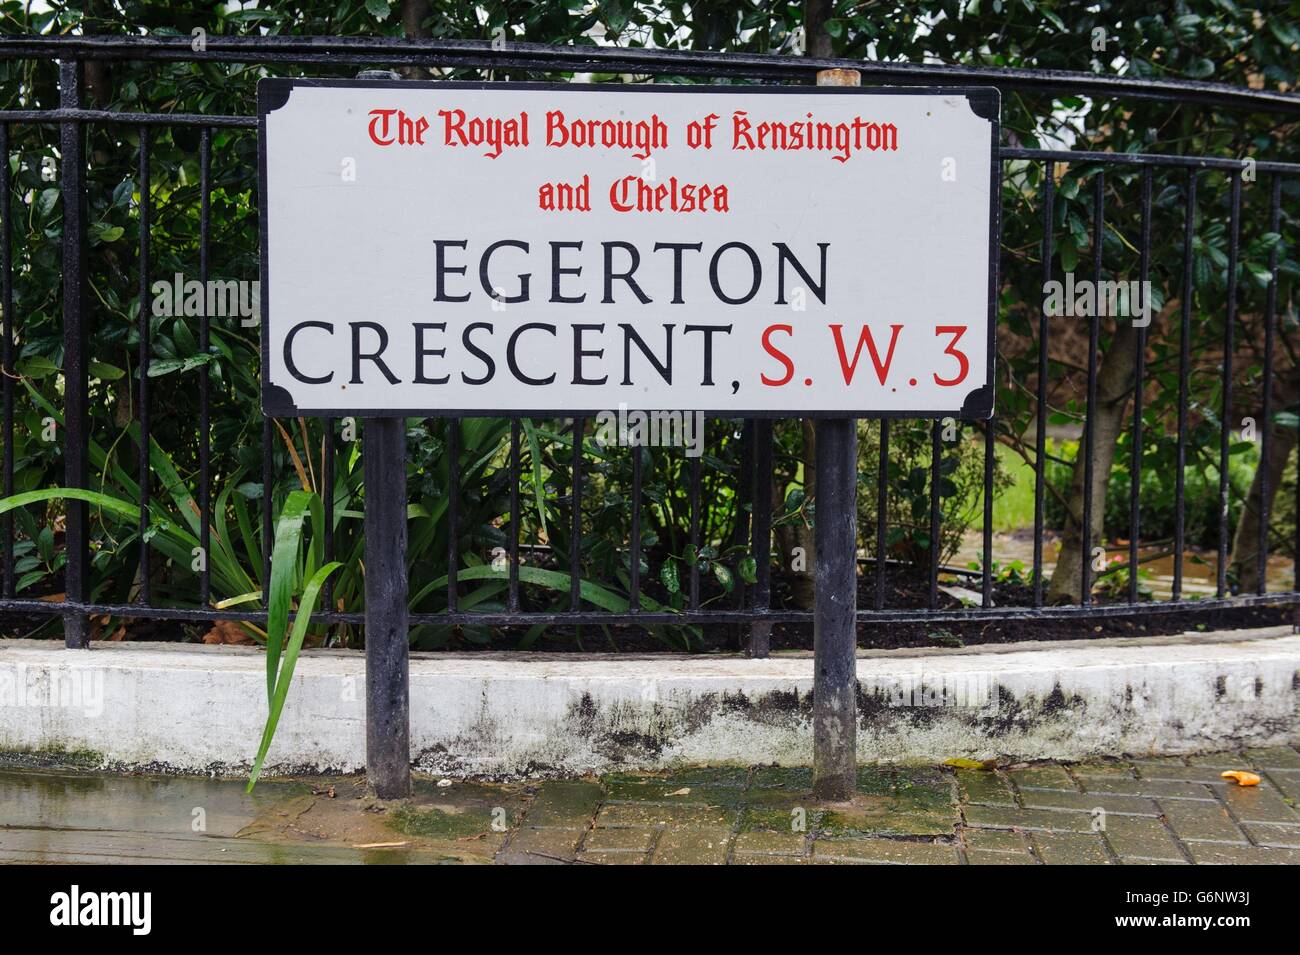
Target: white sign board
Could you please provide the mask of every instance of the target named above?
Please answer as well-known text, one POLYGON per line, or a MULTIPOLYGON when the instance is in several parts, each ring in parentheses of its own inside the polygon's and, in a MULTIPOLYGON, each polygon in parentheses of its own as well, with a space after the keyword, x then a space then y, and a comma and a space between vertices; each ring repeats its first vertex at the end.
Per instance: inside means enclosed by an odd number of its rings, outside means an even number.
POLYGON ((992 406, 999 101, 995 90, 481 84, 269 79, 259 83, 262 243, 263 405, 272 414, 590 414, 612 409, 701 411, 725 415, 989 416, 992 406))

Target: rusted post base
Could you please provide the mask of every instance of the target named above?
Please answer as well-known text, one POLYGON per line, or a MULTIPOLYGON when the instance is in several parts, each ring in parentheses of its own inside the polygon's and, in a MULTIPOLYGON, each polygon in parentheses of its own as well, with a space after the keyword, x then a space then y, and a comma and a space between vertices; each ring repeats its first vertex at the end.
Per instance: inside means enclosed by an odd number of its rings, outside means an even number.
POLYGON ((401 418, 366 420, 364 427, 365 510, 364 515, 365 551, 366 745, 367 782, 381 799, 398 799, 410 796, 408 584, 405 562, 407 553, 405 420, 401 418))

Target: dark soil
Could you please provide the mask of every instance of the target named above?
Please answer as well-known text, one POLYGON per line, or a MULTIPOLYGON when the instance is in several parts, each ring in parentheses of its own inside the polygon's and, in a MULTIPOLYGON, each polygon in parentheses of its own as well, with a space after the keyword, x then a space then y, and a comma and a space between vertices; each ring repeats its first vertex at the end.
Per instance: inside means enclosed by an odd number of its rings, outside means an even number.
MULTIPOLYGON (((1188 632, 1258 628, 1290 624, 1300 618, 1297 607, 1289 605, 1198 610, 1193 603, 1178 611, 1155 610, 1153 604, 1140 604, 1133 612, 1108 615, 1080 612, 1078 616, 1029 616, 1007 619, 960 622, 917 622, 859 623, 857 645, 865 650, 910 647, 955 647, 1028 641, 1048 641, 1165 635, 1188 632)), ((549 652, 592 651, 649 652, 680 648, 674 640, 669 647, 665 638, 638 627, 609 628, 608 635, 599 627, 584 627, 580 633, 571 628, 553 628, 533 644, 533 649, 549 652)), ((898 572, 887 575, 884 606, 888 611, 911 610, 923 612, 928 605, 928 579, 898 572)), ((703 628, 698 639, 692 635, 690 649, 695 652, 746 651, 749 641, 749 625, 717 624, 703 628)), ((771 651, 813 649, 812 624, 774 623, 769 641, 771 651)), ((996 582, 992 595, 994 607, 1020 613, 1033 606, 1033 587, 1020 582, 996 582)), ((701 582, 701 602, 718 597, 705 609, 724 610, 736 607, 735 595, 724 595, 712 579, 701 582)), ((787 579, 777 573, 772 582, 772 609, 795 608, 787 579)), ((870 570, 859 578, 858 609, 875 609, 876 585, 870 570)), ((512 649, 524 630, 513 627, 514 633, 503 632, 498 640, 477 649, 512 649)), ((935 607, 938 612, 962 612, 962 602, 940 590, 935 607)), ((1095 608, 1127 606, 1126 600, 1094 598, 1095 608)), ((951 582, 978 592, 979 578, 951 582)), ((469 644, 457 644, 457 649, 470 649, 469 644)))

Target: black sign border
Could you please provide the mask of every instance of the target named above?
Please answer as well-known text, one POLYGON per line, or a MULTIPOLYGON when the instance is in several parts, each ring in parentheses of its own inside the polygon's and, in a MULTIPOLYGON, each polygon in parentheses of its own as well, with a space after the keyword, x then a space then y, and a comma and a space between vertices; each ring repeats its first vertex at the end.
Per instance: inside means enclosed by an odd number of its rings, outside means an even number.
POLYGON ((1001 197, 1000 120, 1000 91, 994 87, 862 87, 680 84, 618 84, 432 81, 270 77, 259 80, 257 88, 259 193, 260 265, 261 404, 263 414, 270 417, 372 418, 411 417, 524 417, 556 418, 594 417, 607 409, 339 409, 307 410, 297 408, 287 390, 268 381, 269 325, 269 284, 266 115, 285 104, 296 87, 384 89, 431 89, 553 91, 692 94, 697 93, 730 93, 743 96, 817 93, 821 95, 913 95, 964 96, 975 115, 991 122, 989 239, 987 260, 988 294, 987 376, 985 382, 967 393, 960 410, 883 410, 879 411, 731 409, 692 411, 712 418, 811 418, 916 419, 955 417, 967 420, 987 420, 993 416, 995 388, 1001 197))

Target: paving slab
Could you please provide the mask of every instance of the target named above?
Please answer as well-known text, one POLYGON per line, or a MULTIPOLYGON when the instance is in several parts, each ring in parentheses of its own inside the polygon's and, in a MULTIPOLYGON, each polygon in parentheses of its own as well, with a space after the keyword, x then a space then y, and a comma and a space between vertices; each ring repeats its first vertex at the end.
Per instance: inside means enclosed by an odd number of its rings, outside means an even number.
POLYGON ((1006 780, 999 774, 995 772, 972 770, 960 770, 956 773, 962 800, 967 802, 988 805, 1016 806, 1015 795, 1006 780))
POLYGON ((1036 865, 1040 862, 1026 851, 1019 853, 1013 853, 976 850, 971 850, 966 853, 968 864, 975 865, 1036 865))
POLYGON ((1212 841, 1242 844, 1249 844, 1245 834, 1229 812, 1217 801, 1209 804, 1172 799, 1162 800, 1160 804, 1168 824, 1177 836, 1183 840, 1212 841))
POLYGON ((1094 826, 1093 819, 1090 813, 1041 809, 1008 809, 1000 807, 972 806, 964 807, 965 822, 969 826, 1002 829, 1042 830, 1060 832, 1092 832, 1094 826))
POLYGON ((823 862, 892 864, 956 864, 958 860, 956 847, 951 844, 875 838, 840 838, 818 840, 814 845, 813 862, 823 862))
POLYGON ((1287 800, 1265 780, 1259 785, 1246 787, 1225 783, 1214 787, 1235 817, 1244 822, 1265 822, 1289 824, 1300 824, 1300 816, 1287 800))
POLYGON ((1123 813, 1154 816, 1160 814, 1153 799, 1130 795, 1091 792, 1087 793, 1022 789, 1021 798, 1026 808, 1066 809, 1090 812, 1123 813))
POLYGON ((641 865, 646 864, 646 858, 644 853, 631 853, 627 852, 594 850, 579 853, 577 861, 582 864, 617 865, 641 865))
POLYGON ((1217 843, 1189 843, 1188 847, 1196 864, 1209 865, 1300 865, 1300 850, 1292 849, 1279 849, 1232 845, 1217 843))
POLYGON ((995 851, 1017 853, 1028 851, 1028 845, 1024 837, 1019 832, 1000 830, 966 829, 963 834, 963 839, 968 851, 995 851))
POLYGON ((732 833, 727 829, 670 827, 663 830, 651 857, 652 864, 720 865, 727 863, 732 833))
POLYGON ((1300 849, 1300 825, 1278 825, 1266 823, 1247 823, 1243 827, 1254 843, 1260 846, 1278 848, 1300 849))
POLYGON ((1058 833, 1035 831, 1030 836, 1040 858, 1048 865, 1110 865, 1113 861, 1100 834, 1092 833, 1058 833))
POLYGON ((1007 774, 1018 789, 1045 789, 1078 792, 1080 788, 1067 770, 1059 765, 1048 764, 1010 770, 1007 774))
POLYGON ((1206 783, 1180 780, 1156 779, 1136 779, 1128 777, 1108 776, 1102 777, 1080 776, 1087 793, 1120 794, 1165 799, 1215 800, 1215 796, 1206 783))
POLYGON ((1184 855, 1175 839, 1160 820, 1138 817, 1107 815, 1102 832, 1106 840, 1121 860, 1127 861, 1135 859, 1162 860, 1173 862, 1185 861, 1184 855))

